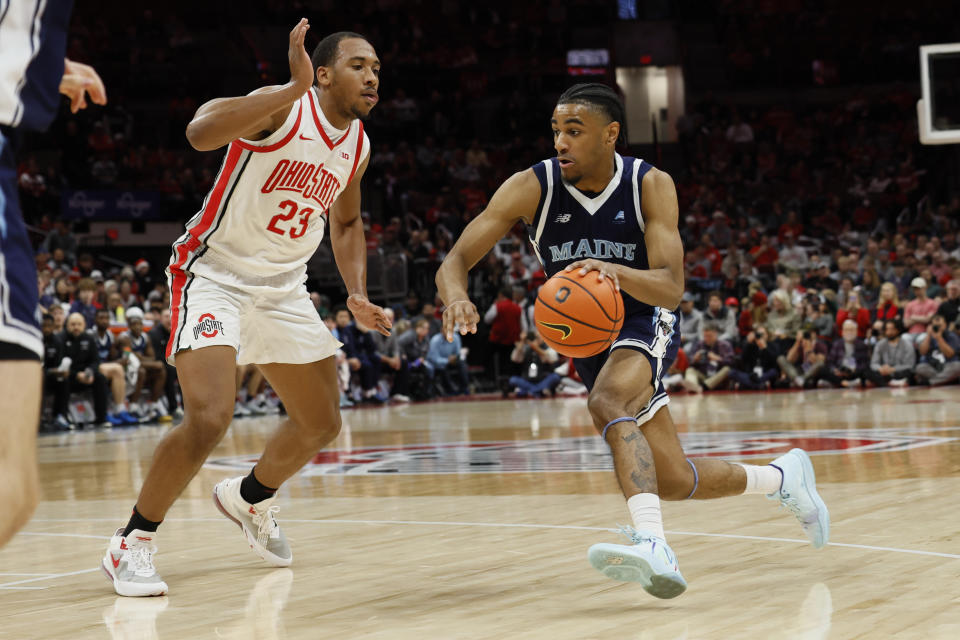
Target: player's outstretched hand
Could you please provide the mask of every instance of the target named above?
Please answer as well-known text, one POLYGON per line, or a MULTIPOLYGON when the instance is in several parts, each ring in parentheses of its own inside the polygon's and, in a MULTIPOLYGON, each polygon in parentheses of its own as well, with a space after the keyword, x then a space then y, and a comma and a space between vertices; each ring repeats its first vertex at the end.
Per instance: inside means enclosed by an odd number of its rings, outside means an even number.
POLYGON ((564 271, 569 273, 579 268, 581 277, 592 271, 599 271, 598 281, 602 281, 605 278, 610 278, 614 285, 616 291, 620 292, 620 287, 616 269, 617 265, 593 259, 588 259, 575 262, 565 267, 564 271))
POLYGON ((361 325, 369 329, 377 331, 385 336, 389 336, 392 323, 386 316, 383 309, 369 301, 365 296, 357 294, 351 294, 347 300, 347 306, 353 315, 356 322, 361 325))
POLYGON ((313 84, 314 76, 313 67, 304 45, 305 35, 310 26, 306 18, 302 18, 290 33, 288 55, 292 83, 305 91, 313 84))
POLYGON ((104 85, 98 74, 91 66, 65 59, 64 72, 59 87, 59 92, 70 98, 71 102, 70 108, 72 113, 76 113, 87 106, 86 98, 87 94, 95 104, 106 105, 107 99, 104 85))
POLYGON ((474 304, 468 300, 453 301, 444 311, 442 319, 443 333, 448 342, 453 342, 454 332, 458 328, 461 335, 477 332, 477 325, 480 319, 479 314, 474 304))

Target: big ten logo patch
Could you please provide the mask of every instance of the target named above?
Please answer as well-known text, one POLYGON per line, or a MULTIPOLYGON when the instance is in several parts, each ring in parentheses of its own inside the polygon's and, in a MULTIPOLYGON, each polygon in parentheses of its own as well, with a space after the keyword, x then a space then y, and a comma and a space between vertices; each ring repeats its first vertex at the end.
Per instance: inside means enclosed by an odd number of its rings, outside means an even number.
POLYGON ((209 313, 205 313, 199 317, 197 325, 193 328, 194 338, 196 340, 201 336, 207 338, 213 338, 220 333, 224 333, 223 325, 221 321, 216 320, 215 316, 209 313))

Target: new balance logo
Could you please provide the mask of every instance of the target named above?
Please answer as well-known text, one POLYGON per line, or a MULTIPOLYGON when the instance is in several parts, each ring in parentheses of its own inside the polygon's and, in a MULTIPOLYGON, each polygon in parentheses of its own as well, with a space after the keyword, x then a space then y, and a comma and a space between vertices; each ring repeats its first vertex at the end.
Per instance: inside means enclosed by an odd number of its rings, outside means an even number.
POLYGON ((623 210, 620 210, 616 215, 614 218, 614 222, 617 223, 625 223, 625 215, 623 210))
POLYGON ((572 215, 568 213, 564 213, 558 215, 555 219, 555 223, 564 223, 569 222, 572 217, 572 215))

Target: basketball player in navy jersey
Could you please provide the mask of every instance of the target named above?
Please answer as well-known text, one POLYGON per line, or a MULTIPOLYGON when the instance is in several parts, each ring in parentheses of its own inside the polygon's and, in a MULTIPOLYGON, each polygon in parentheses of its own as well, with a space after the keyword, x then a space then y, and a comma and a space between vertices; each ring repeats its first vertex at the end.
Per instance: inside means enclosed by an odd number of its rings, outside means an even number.
POLYGON ((716 459, 686 459, 667 406, 669 401, 661 380, 675 358, 681 340, 675 312, 684 289, 683 249, 678 229, 678 201, 671 176, 638 159, 621 156, 614 151, 625 121, 624 108, 616 92, 601 84, 574 85, 560 96, 551 120, 557 156, 513 175, 497 190, 485 211, 469 224, 440 267, 435 280, 444 303, 443 330, 449 341, 455 331, 475 333, 480 317, 467 292, 467 272, 518 222, 526 223, 534 247, 549 277, 561 271, 596 272, 598 280, 609 278, 623 296, 626 316, 622 329, 610 350, 594 357, 575 360, 576 369, 590 391, 588 407, 596 428, 611 448, 616 473, 635 527, 622 529, 632 545, 596 544, 588 550, 589 563, 612 579, 640 582, 645 590, 659 598, 673 598, 687 589, 675 556, 665 540, 659 500, 705 499, 759 492, 779 500, 793 512, 816 549, 828 543, 829 513, 816 491, 813 468, 806 453, 796 448, 765 466, 733 464, 716 459))
POLYGON ((0 431, 0 503, 5 509, 0 521, 0 549, 27 522, 37 503, 39 492, 37 476, 36 437, 40 414, 44 349, 38 306, 37 276, 33 250, 19 206, 17 159, 18 149, 27 132, 45 130, 53 120, 59 106, 58 92, 69 97, 71 113, 75 113, 93 103, 103 105, 108 100, 103 83, 93 68, 65 58, 67 29, 72 9, 72 0, 13 0, 3 3, 0 12, 0 166, 0 338, 0 416, 4 417, 0 431))

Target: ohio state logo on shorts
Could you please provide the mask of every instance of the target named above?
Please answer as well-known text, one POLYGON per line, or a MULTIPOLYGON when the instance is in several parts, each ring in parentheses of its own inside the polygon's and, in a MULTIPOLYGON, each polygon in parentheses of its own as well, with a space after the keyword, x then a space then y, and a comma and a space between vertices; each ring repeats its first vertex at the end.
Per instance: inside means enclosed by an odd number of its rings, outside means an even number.
POLYGON ((193 328, 194 338, 196 340, 201 336, 207 338, 213 338, 220 332, 224 332, 223 326, 222 322, 216 320, 215 316, 209 313, 205 313, 199 317, 197 325, 193 328))

